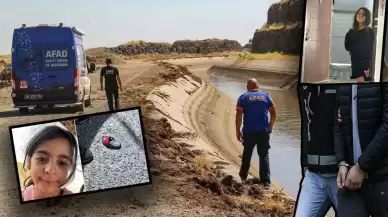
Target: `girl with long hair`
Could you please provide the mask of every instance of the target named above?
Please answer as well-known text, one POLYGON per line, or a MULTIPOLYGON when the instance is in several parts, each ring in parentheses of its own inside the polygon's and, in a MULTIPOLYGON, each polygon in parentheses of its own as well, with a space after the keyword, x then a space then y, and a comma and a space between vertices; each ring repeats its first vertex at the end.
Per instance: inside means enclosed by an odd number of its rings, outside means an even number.
POLYGON ((362 7, 357 10, 354 16, 353 26, 347 33, 345 37, 345 49, 350 52, 351 60, 352 74, 351 79, 355 79, 359 82, 371 81, 370 70, 372 63, 373 51, 373 47, 375 39, 375 35, 373 29, 369 26, 371 23, 371 13, 366 7, 362 7))

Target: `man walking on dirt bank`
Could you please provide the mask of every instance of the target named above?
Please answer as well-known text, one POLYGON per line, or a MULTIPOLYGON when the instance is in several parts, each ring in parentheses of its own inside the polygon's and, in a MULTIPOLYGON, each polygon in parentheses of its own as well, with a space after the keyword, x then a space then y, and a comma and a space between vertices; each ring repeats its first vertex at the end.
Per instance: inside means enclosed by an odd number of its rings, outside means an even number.
POLYGON ((102 90, 104 90, 103 81, 105 78, 105 88, 109 109, 111 111, 119 109, 119 93, 118 89, 120 88, 120 91, 122 91, 122 85, 121 80, 119 74, 119 70, 115 67, 112 66, 112 61, 109 57, 106 60, 106 66, 101 69, 100 78, 101 91, 102 90), (116 106, 113 106, 113 98, 114 100, 114 105, 116 106))
POLYGON ((270 147, 269 140, 276 118, 275 106, 269 94, 260 90, 256 79, 249 79, 247 82, 247 91, 238 98, 236 112, 236 135, 238 140, 243 143, 244 148, 242 156, 242 163, 239 174, 242 181, 246 180, 248 175, 252 154, 257 143, 257 150, 260 161, 260 177, 261 183, 266 187, 271 187, 269 160, 269 152, 270 147), (270 114, 270 122, 268 119, 268 111, 270 114), (242 119, 243 121, 243 128, 241 133, 241 131, 242 119))

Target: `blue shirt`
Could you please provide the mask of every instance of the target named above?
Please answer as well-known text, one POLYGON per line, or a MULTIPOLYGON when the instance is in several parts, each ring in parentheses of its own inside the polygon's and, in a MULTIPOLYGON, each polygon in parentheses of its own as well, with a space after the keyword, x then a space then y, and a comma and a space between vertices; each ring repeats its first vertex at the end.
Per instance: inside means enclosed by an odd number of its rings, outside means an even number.
POLYGON ((269 125, 269 119, 268 110, 275 106, 270 96, 266 92, 255 90, 250 91, 246 92, 239 97, 237 103, 237 109, 241 109, 244 115, 243 118, 243 127, 242 132, 268 131, 269 125))
POLYGON ((361 156, 362 152, 359 135, 357 111, 357 85, 355 84, 353 85, 352 86, 352 127, 353 145, 353 149, 354 163, 357 163, 359 157, 361 156))

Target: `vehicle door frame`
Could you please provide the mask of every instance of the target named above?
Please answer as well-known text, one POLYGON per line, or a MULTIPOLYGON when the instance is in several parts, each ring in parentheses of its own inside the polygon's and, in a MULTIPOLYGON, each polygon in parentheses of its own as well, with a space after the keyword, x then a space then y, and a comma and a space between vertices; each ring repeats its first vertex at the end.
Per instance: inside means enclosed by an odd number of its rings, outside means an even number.
POLYGON ((86 61, 86 53, 84 48, 82 44, 76 44, 78 69, 79 83, 80 91, 82 91, 83 95, 83 100, 87 100, 85 98, 85 96, 89 95, 90 98, 90 95, 91 81, 90 81, 88 69, 86 61))

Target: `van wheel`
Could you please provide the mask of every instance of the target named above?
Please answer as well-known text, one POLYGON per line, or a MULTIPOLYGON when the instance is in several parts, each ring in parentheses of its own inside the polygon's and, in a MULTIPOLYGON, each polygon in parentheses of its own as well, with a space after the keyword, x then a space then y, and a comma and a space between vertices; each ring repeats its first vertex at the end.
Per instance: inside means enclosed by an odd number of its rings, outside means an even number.
POLYGON ((89 96, 87 100, 85 100, 85 107, 90 107, 91 105, 91 93, 89 93, 89 96))
POLYGON ((85 100, 82 100, 81 106, 80 104, 78 110, 80 112, 84 112, 85 106, 85 100))
POLYGON ((19 108, 19 112, 22 114, 27 114, 29 112, 29 108, 28 107, 26 108, 19 108))

